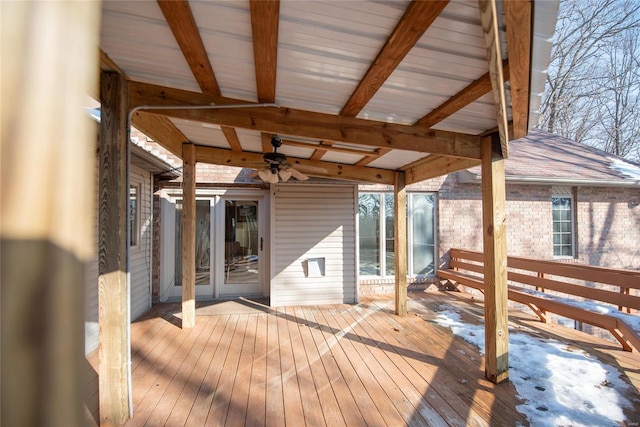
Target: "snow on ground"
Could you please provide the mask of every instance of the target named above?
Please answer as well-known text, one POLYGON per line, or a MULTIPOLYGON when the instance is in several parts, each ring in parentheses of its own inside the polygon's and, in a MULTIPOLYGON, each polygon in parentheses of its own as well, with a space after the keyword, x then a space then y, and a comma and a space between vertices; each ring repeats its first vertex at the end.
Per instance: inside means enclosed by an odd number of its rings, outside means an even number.
MULTIPOLYGON (((526 416, 532 426, 611 426, 626 421, 622 408, 633 406, 624 396, 630 386, 619 378, 619 373, 616 369, 597 360, 581 350, 567 348, 567 345, 555 340, 537 338, 525 333, 509 330, 509 380, 514 384, 518 397, 525 402, 516 409, 526 416)), ((435 320, 438 324, 449 327, 453 332, 479 348, 483 355, 485 351, 484 334, 484 324, 474 325, 463 323, 455 310, 451 309, 438 312, 435 320)))

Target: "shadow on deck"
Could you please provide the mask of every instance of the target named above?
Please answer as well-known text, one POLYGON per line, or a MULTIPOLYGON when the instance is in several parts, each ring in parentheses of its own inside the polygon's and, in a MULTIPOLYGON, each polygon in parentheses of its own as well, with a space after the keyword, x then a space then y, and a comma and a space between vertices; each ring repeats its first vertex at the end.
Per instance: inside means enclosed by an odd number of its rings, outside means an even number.
MULTIPOLYGON (((513 383, 496 385, 484 379, 483 359, 477 348, 433 321, 438 311, 454 307, 466 322, 479 323, 484 307, 467 294, 429 291, 409 294, 409 315, 403 318, 393 315, 393 296, 363 297, 360 304, 295 307, 271 309, 262 301, 241 300, 198 304, 196 328, 180 330, 180 304, 159 304, 132 324, 132 371, 134 415, 127 426, 240 425, 260 426, 305 425, 315 426, 398 425, 528 425, 526 418, 515 409, 519 402, 513 383)), ((640 355, 619 350, 614 344, 561 326, 541 323, 525 313, 510 312, 511 323, 532 333, 566 342, 619 369, 634 390, 628 418, 632 424, 640 411, 640 355)), ((97 424, 97 354, 91 354, 87 370, 93 373, 92 392, 87 394, 87 415, 89 424, 97 424)))

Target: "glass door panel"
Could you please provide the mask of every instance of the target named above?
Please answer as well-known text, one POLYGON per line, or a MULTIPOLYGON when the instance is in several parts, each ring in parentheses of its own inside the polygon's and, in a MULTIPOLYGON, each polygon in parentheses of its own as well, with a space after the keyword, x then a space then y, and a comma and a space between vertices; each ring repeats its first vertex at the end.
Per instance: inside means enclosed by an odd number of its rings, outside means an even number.
POLYGON ((224 225, 225 247, 225 276, 224 281, 225 285, 233 285, 234 291, 238 293, 249 292, 259 289, 260 281, 259 257, 260 249, 260 240, 258 227, 259 213, 257 200, 225 200, 225 216, 224 225))
MULTIPOLYGON (((196 286, 211 286, 211 215, 210 200, 196 200, 196 252, 195 257, 196 279, 196 286)), ((174 286, 182 286, 182 214, 183 204, 182 200, 177 200, 175 206, 175 248, 174 252, 175 256, 174 263, 175 267, 174 274, 174 286)))
POLYGON ((413 275, 426 275, 435 273, 435 235, 434 231, 435 205, 435 197, 430 194, 412 194, 412 254, 413 260, 412 271, 413 275))

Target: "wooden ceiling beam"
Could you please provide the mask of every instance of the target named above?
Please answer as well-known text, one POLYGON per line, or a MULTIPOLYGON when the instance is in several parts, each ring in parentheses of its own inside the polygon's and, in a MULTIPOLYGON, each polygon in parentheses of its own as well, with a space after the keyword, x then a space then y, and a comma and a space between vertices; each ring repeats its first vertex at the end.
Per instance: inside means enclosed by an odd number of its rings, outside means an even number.
POLYGON ((439 15, 449 2, 450 1, 412 1, 373 62, 341 111, 341 115, 355 117, 364 107, 375 94, 439 15))
POLYGON ((511 64, 510 93, 511 97, 513 130, 512 139, 518 139, 524 137, 528 134, 529 122, 530 71, 531 63, 531 54, 532 6, 530 0, 509 0, 504 3, 508 51, 511 64))
MULTIPOLYGON (((222 97, 220 88, 216 78, 198 28, 187 0, 157 0, 163 14, 202 92, 213 97, 216 103, 226 103, 226 100, 222 97)), ((232 150, 240 145, 234 128, 221 126, 223 132, 232 150)))
POLYGON ((375 150, 377 155, 376 157, 370 156, 368 156, 360 160, 356 163, 356 166, 365 166, 372 162, 378 158, 386 154, 392 150, 388 148, 378 148, 375 150))
POLYGON ((470 159, 456 158, 444 156, 429 156, 428 160, 409 168, 405 169, 406 181, 407 185, 423 181, 445 175, 461 170, 476 166, 480 164, 480 160, 474 159, 470 159))
MULTIPOLYGON (((315 170, 309 171, 303 168, 300 169, 306 175, 319 177, 353 181, 385 184, 392 185, 395 172, 391 170, 368 168, 329 162, 319 162, 296 158, 292 157, 288 157, 288 161, 294 168, 298 165, 303 166, 307 166, 315 170), (327 172, 320 172, 323 168, 327 172)), ((240 152, 204 146, 196 146, 196 159, 198 162, 239 167, 245 168, 255 164, 254 168, 264 163, 263 157, 262 153, 240 152)))
POLYGON ((345 147, 333 146, 333 143, 329 143, 325 141, 320 144, 316 144, 288 139, 283 139, 282 141, 283 145, 294 146, 312 149, 317 150, 338 152, 363 156, 368 156, 379 157, 375 150, 374 151, 370 151, 359 149, 345 147))
MULTIPOLYGON (((492 88, 491 84, 490 73, 488 72, 470 84, 455 95, 433 110, 415 123, 416 126, 423 126, 429 128, 440 122, 485 95, 491 92, 492 88)), ((509 80, 509 63, 505 60, 503 63, 503 75, 504 81, 509 80)))
POLYGON ((188 0, 156 0, 159 6, 199 86, 203 92, 217 98, 221 97, 221 92, 212 67, 190 7, 188 0))
POLYGON ((268 133, 262 131, 261 136, 261 142, 263 153, 273 152, 273 147, 271 143, 271 141, 272 135, 268 133))
POLYGON ((479 0, 480 17, 485 40, 487 59, 489 66, 489 71, 496 110, 496 117, 500 140, 501 154, 503 158, 508 158, 508 123, 506 99, 504 81, 498 24, 498 17, 496 4, 496 0, 479 0))
MULTIPOLYGON (((316 161, 320 161, 325 154, 327 153, 327 149, 321 148, 317 148, 312 155, 309 160, 316 161)), ((321 141, 319 146, 332 146, 334 142, 330 141, 321 141)))
MULTIPOLYGON (((281 133, 316 139, 339 141, 379 148, 399 149, 467 158, 480 158, 480 137, 471 135, 375 121, 286 108, 266 107, 255 107, 251 108, 238 108, 205 110, 201 109, 160 110, 162 115, 224 126, 229 126, 272 133, 281 133)), ((213 99, 207 95, 132 81, 130 87, 131 107, 142 105, 210 105, 213 99)))
POLYGON ((236 132, 234 128, 225 126, 221 126, 221 129, 227 140, 228 141, 232 151, 236 151, 240 152, 243 151, 242 147, 236 132))
POLYGON ((254 57, 257 92, 259 102, 275 102, 276 94, 276 80, 277 60, 278 42, 279 12, 280 4, 279 0, 250 0, 251 22, 253 39, 254 57))
POLYGON ((167 117, 162 116, 141 111, 137 111, 132 116, 131 120, 133 126, 148 136, 178 157, 182 159, 182 144, 189 140, 175 126, 167 117))

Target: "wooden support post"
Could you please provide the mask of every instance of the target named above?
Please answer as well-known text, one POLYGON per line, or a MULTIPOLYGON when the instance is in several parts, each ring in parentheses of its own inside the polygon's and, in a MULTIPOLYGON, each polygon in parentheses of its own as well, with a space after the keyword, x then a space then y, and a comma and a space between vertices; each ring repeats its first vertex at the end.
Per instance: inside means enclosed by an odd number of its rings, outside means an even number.
POLYGON ((505 188, 504 159, 500 153, 501 149, 498 137, 493 140, 489 137, 482 142, 482 190, 483 216, 485 315, 485 343, 486 347, 485 366, 485 377, 496 384, 508 378, 508 321, 507 302, 508 298, 507 281, 506 219, 505 204, 505 188))
POLYGON ((193 328, 195 325, 195 234, 196 206, 195 194, 196 180, 196 148, 194 144, 186 142, 183 146, 183 198, 182 221, 182 328, 193 328))
POLYGON ((96 2, 0 2, 2 48, 0 166, 0 236, 2 297, 0 301, 1 329, 1 395, 0 426, 85 426, 82 406, 84 350, 84 295, 85 269, 94 252, 95 123, 84 113, 86 93, 97 93, 98 62, 96 56, 100 24, 100 4, 96 2))
POLYGON ((127 252, 128 248, 127 231, 127 207, 129 202, 128 173, 128 133, 127 126, 128 104, 128 83, 122 76, 113 72, 102 72, 100 81, 101 117, 99 140, 99 211, 98 215, 99 227, 98 260, 99 334, 100 338, 99 353, 99 389, 100 417, 102 425, 122 425, 129 417, 129 375, 128 356, 129 352, 128 277, 127 252))
POLYGON ((402 316, 407 315, 407 216, 406 201, 405 178, 405 172, 395 172, 394 187, 394 230, 395 240, 394 244, 395 264, 395 314, 402 316))

